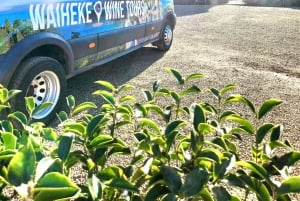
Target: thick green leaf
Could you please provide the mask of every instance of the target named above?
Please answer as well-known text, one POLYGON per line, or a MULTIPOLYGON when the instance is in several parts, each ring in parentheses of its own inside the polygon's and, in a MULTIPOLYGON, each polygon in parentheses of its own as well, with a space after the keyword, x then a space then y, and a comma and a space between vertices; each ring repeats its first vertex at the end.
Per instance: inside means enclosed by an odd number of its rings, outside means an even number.
POLYGON ((117 178, 123 176, 124 176, 124 174, 122 168, 114 165, 112 165, 108 167, 103 169, 97 174, 98 178, 102 181, 109 181, 109 182, 113 180, 111 179, 117 178))
POLYGON ((131 161, 130 164, 131 165, 137 165, 137 164, 145 159, 145 156, 141 154, 142 155, 137 155, 133 156, 131 161))
POLYGON ((95 83, 104 87, 107 87, 105 88, 112 90, 110 91, 115 91, 116 89, 114 85, 107 81, 96 81, 95 83))
POLYGON ((131 104, 123 104, 118 107, 118 112, 120 112, 122 114, 126 114, 131 116, 135 113, 134 112, 133 108, 131 104))
POLYGON ((28 120, 25 114, 21 112, 17 112, 19 111, 15 112, 11 114, 8 115, 8 117, 16 120, 22 124, 25 125, 27 125, 28 120))
POLYGON ((58 117, 61 122, 63 122, 69 119, 69 118, 68 114, 64 111, 60 111, 58 114, 58 117))
POLYGON ((180 96, 184 96, 191 93, 201 92, 200 88, 199 88, 196 86, 191 86, 193 87, 188 87, 190 88, 183 90, 184 91, 180 92, 180 96))
POLYGON ((50 201, 62 199, 68 200, 69 199, 76 195, 80 190, 80 188, 67 177, 57 172, 51 172, 42 177, 39 181, 34 189, 34 191, 36 195, 34 198, 35 201, 50 201))
POLYGON ((245 184, 240 180, 236 173, 230 173, 226 175, 223 181, 228 184, 232 186, 240 187, 241 188, 245 188, 245 184))
POLYGON ((156 93, 157 94, 164 95, 165 96, 170 94, 170 90, 166 88, 161 88, 163 89, 159 89, 156 93))
POLYGON ((77 185, 71 181, 71 179, 66 176, 61 174, 62 173, 54 172, 50 172, 42 177, 38 182, 35 190, 39 191, 41 190, 45 190, 48 188, 61 188, 65 187, 74 188, 78 190, 79 189, 77 185))
POLYGON ((254 132, 254 128, 250 121, 249 121, 246 119, 240 116, 236 115, 232 114, 234 115, 232 115, 225 117, 226 120, 230 120, 236 122, 240 124, 244 130, 252 134, 254 134, 255 130, 254 132))
POLYGON ((218 99, 220 99, 221 98, 220 93, 217 89, 213 88, 209 89, 209 91, 218 99))
POLYGON ((161 132, 159 127, 155 122, 150 119, 146 118, 141 118, 139 119, 140 125, 144 127, 144 126, 152 128, 153 130, 160 134, 161 132))
POLYGON ((145 197, 144 201, 151 201, 160 200, 157 198, 159 198, 165 195, 170 193, 169 189, 165 186, 162 186, 161 184, 157 184, 153 186, 150 189, 147 193, 145 197))
POLYGON ((152 88, 153 92, 157 92, 157 91, 159 88, 160 81, 154 81, 153 85, 152 83, 152 88))
POLYGON ((87 135, 90 139, 91 138, 95 131, 99 126, 103 120, 105 120, 104 116, 105 117, 103 114, 99 114, 101 115, 98 115, 94 117, 93 118, 88 124, 86 129, 87 129, 87 135))
POLYGON ((191 114, 193 118, 191 119, 193 119, 193 123, 195 130, 199 131, 198 130, 198 125, 201 123, 206 123, 206 116, 204 110, 200 105, 196 104, 192 106, 192 110, 191 114))
POLYGON ((201 191, 208 181, 209 179, 209 174, 205 169, 201 168, 197 168, 195 169, 194 169, 186 176, 185 181, 180 190, 181 193, 186 196, 192 196, 197 194, 201 191))
POLYGON ((288 178, 283 181, 282 182, 281 186, 279 187, 278 192, 279 194, 294 193, 299 193, 300 191, 300 176, 292 176, 288 178))
POLYGON ((72 144, 73 144, 74 137, 73 135, 69 136, 64 135, 62 136, 61 136, 59 141, 58 148, 58 157, 64 162, 66 161, 70 153, 72 144))
POLYGON ((34 98, 32 97, 25 97, 26 108, 29 114, 32 114, 33 109, 34 111, 35 105, 34 98))
POLYGON ((201 123, 199 124, 198 125, 198 132, 199 132, 204 135, 209 134, 213 132, 215 132, 216 129, 214 129, 216 128, 207 123, 201 123))
POLYGON ((300 160, 300 152, 296 151, 293 151, 284 155, 279 158, 278 159, 277 163, 283 164, 288 166, 292 166, 293 165, 298 161, 300 160))
POLYGON ((73 122, 70 122, 63 124, 64 128, 64 132, 67 133, 73 133, 80 136, 85 136, 86 132, 86 126, 80 123, 73 122))
POLYGON ((151 155, 153 155, 152 147, 149 143, 149 141, 146 141, 144 140, 140 142, 138 146, 138 150, 144 151, 145 152, 151 155))
POLYGON ((163 109, 159 106, 158 105, 148 104, 149 105, 145 105, 145 108, 149 111, 155 111, 156 112, 163 117, 164 117, 164 113, 163 109))
POLYGON ((88 183, 88 187, 92 200, 95 201, 100 200, 102 197, 102 187, 99 179, 94 175, 93 174, 91 178, 88 178, 87 185, 88 183))
POLYGON ((46 173, 48 169, 55 161, 56 160, 50 157, 45 157, 43 158, 38 162, 35 174, 35 179, 34 177, 35 183, 37 183, 40 178, 46 173))
POLYGON ((181 101, 180 96, 179 94, 173 91, 171 91, 170 94, 174 101, 176 105, 179 105, 181 101))
POLYGON ((13 128, 14 130, 12 122, 6 120, 2 120, 1 122, 0 120, 0 126, 2 131, 13 133, 13 128))
POLYGON ((3 150, 5 151, 0 151, 0 160, 7 160, 8 159, 9 160, 13 157, 15 156, 16 152, 15 150, 3 150))
POLYGON ((8 93, 8 97, 7 95, 4 103, 8 103, 6 102, 8 101, 12 98, 16 96, 17 94, 23 92, 20 90, 12 89, 14 90, 9 90, 8 93))
POLYGON ((74 109, 72 112, 72 115, 75 115, 81 112, 89 109, 94 109, 98 107, 92 102, 85 102, 83 103, 82 103, 75 108, 74 109))
POLYGON ((98 135, 97 137, 92 140, 89 146, 89 148, 100 148, 107 147, 108 145, 113 143, 114 139, 109 135, 101 134, 103 135, 98 135))
POLYGON ((71 112, 75 106, 75 100, 74 96, 70 95, 67 97, 66 96, 67 104, 67 105, 70 110, 71 112))
POLYGON ((221 163, 217 163, 215 166, 214 173, 213 172, 214 180, 215 181, 223 179, 224 176, 226 172, 230 165, 232 165, 232 160, 229 158, 223 158, 222 160, 221 158, 221 163))
POLYGON ((99 95, 108 103, 113 106, 116 104, 115 98, 114 98, 113 94, 107 91, 101 90, 99 90, 93 93, 95 95, 99 95))
POLYGON ((232 95, 228 98, 227 98, 223 104, 227 104, 237 102, 244 104, 249 107, 251 111, 255 114, 256 114, 255 106, 254 106, 252 102, 245 97, 244 96, 235 94, 236 95, 232 95))
POLYGON ((161 172, 164 180, 167 186, 172 193, 177 194, 182 185, 181 178, 177 172, 178 171, 174 168, 169 166, 164 166, 164 164, 161 168, 161 172))
POLYGON ((188 82, 188 80, 192 80, 200 78, 203 78, 204 76, 204 74, 200 73, 194 73, 189 75, 188 75, 186 79, 188 82))
POLYGON ((164 134, 166 137, 167 138, 175 131, 179 128, 180 128, 184 126, 188 124, 184 121, 180 120, 176 120, 171 122, 167 125, 167 126, 165 130, 164 134))
POLYGON ((278 174, 277 168, 279 170, 282 170, 285 166, 289 167, 293 165, 300 160, 300 152, 294 151, 290 152, 280 156, 275 156, 271 158, 270 163, 266 164, 264 164, 264 168, 270 173, 276 174, 277 172, 278 174), (274 169, 274 165, 276 167, 277 169, 274 169))
MULTIPOLYGON (((210 113, 214 115, 219 113, 219 110, 213 105, 209 103, 201 103, 201 105, 203 108, 205 110, 210 113)), ((212 123, 214 121, 213 119, 212 123)))
POLYGON ((224 150, 228 151, 227 143, 226 142, 224 138, 220 137, 216 137, 211 140, 212 145, 216 146, 216 145, 220 148, 224 149, 224 150))
POLYGON ((107 185, 112 188, 115 188, 121 190, 125 190, 134 192, 138 193, 139 192, 138 188, 129 181, 122 178, 116 177, 118 178, 115 178, 108 184, 107 185))
POLYGON ((32 146, 30 143, 28 143, 18 152, 17 152, 11 160, 8 167, 8 180, 11 184, 15 186, 20 186, 23 182, 23 184, 27 184, 30 181, 35 169, 36 156, 32 146))
POLYGON ((129 84, 124 84, 120 86, 117 88, 118 93, 119 92, 122 92, 130 90, 134 88, 134 86, 129 84))
POLYGON ((265 124, 262 126, 258 128, 256 135, 256 142, 257 144, 261 143, 264 138, 267 134, 275 125, 270 123, 266 123, 268 124, 265 124))
POLYGON ((130 95, 128 95, 121 97, 119 100, 120 103, 123 103, 127 101, 134 101, 137 99, 135 97, 130 95))
POLYGON ((278 196, 276 201, 292 201, 292 200, 288 194, 283 194, 285 195, 280 195, 278 196))
POLYGON ((9 90, 8 93, 8 97, 6 97, 6 101, 7 101, 14 97, 19 93, 21 93, 21 90, 9 90))
POLYGON ((179 84, 182 85, 184 84, 184 78, 182 76, 177 70, 169 68, 165 68, 166 71, 172 73, 170 74, 174 74, 173 75, 176 79, 179 84))
POLYGON ((126 142, 121 139, 117 138, 115 138, 111 146, 118 148, 128 148, 128 146, 126 142))
POLYGON ((227 111, 223 112, 220 116, 220 120, 223 120, 226 119, 228 116, 237 115, 239 114, 233 111, 227 111))
POLYGON ((53 105, 53 103, 51 102, 43 102, 43 103, 37 106, 32 110, 31 115, 33 116, 38 113, 45 109, 46 108, 47 108, 53 105))
POLYGON ((255 192, 256 195, 259 201, 270 201, 272 200, 269 192, 266 186, 259 180, 253 177, 251 177, 247 175, 242 175, 238 177, 241 178, 239 179, 249 187, 251 191, 255 192))
POLYGON ((164 118, 165 122, 170 122, 172 114, 172 106, 166 106, 168 107, 164 108, 164 118))
POLYGON ((0 112, 5 109, 9 108, 9 106, 8 105, 4 105, 0 104, 0 112))
POLYGON ((258 119, 260 119, 267 113, 276 106, 281 104, 283 102, 282 100, 274 99, 268 99, 270 100, 265 101, 261 107, 260 108, 258 114, 258 119))
POLYGON ((220 96, 222 96, 228 91, 235 88, 237 86, 233 84, 229 84, 227 85, 223 88, 220 90, 220 96))
POLYGON ((110 150, 108 153, 108 157, 109 156, 116 154, 120 154, 122 155, 129 154, 127 155, 131 154, 131 152, 130 148, 126 147, 117 147, 113 144, 114 147, 111 149, 110 150))
POLYGON ((42 134, 43 138, 48 140, 53 141, 57 140, 58 136, 56 132, 51 128, 43 128, 42 130, 42 134))
POLYGON ((207 159, 212 161, 216 163, 219 163, 221 160, 222 154, 219 150, 215 149, 206 149, 208 150, 203 150, 196 156, 203 158, 207 158, 207 159))
POLYGON ((202 189, 200 193, 199 192, 199 196, 203 199, 201 200, 208 201, 215 201, 213 197, 208 189, 204 188, 205 189, 202 189))
POLYGON ((149 174, 150 171, 153 164, 154 159, 151 157, 152 158, 148 158, 146 162, 145 162, 143 167, 142 168, 142 172, 143 170, 144 174, 149 174))
POLYGON ((254 162, 250 161, 239 161, 235 163, 239 166, 244 167, 260 176, 262 179, 266 180, 269 184, 273 184, 273 183, 270 178, 270 176, 266 170, 265 168, 254 162))
POLYGON ((3 87, 4 86, 0 84, 0 99, 1 103, 4 103, 6 100, 8 96, 8 89, 3 87))
POLYGON ((10 149, 13 150, 16 148, 17 140, 17 139, 12 133, 6 132, 1 132, 0 131, 3 142, 5 151, 6 150, 10 149))
POLYGON ((145 91, 143 91, 144 96, 146 100, 147 102, 148 100, 148 102, 153 100, 153 96, 151 92, 147 90, 145 91))
POLYGON ((220 186, 216 186, 212 188, 213 194, 214 192, 214 196, 216 199, 216 201, 238 201, 241 200, 236 197, 231 195, 230 194, 227 190, 226 188, 220 186))
POLYGON ((281 130, 281 126, 280 125, 276 125, 276 127, 275 125, 271 132, 270 141, 276 141, 280 139, 281 130))
POLYGON ((166 142, 167 147, 167 151, 168 153, 171 147, 174 143, 176 141, 176 137, 177 137, 179 133, 178 131, 174 131, 168 135, 166 142))
POLYGON ((139 142, 148 138, 150 136, 148 134, 140 132, 138 132, 134 134, 134 138, 135 137, 138 142, 139 140, 139 142))
POLYGON ((136 109, 136 113, 135 111, 137 117, 141 117, 139 116, 146 117, 147 115, 147 109, 142 105, 138 103, 135 104, 136 109))

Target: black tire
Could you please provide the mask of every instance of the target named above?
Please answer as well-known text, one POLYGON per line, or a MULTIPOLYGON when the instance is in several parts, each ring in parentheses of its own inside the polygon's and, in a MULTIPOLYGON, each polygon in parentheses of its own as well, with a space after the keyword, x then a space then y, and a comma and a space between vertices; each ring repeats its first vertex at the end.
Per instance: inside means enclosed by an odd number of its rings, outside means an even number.
POLYGON ((33 117, 34 121, 40 121, 45 123, 49 123, 56 115, 57 111, 62 104, 63 99, 64 101, 67 84, 64 70, 61 64, 57 60, 47 57, 33 57, 28 59, 21 63, 14 75, 9 88, 14 89, 18 89, 23 91, 11 100, 12 111, 23 111, 26 115, 25 97, 32 96, 34 97, 36 105, 38 105, 44 102, 52 102, 53 105, 44 109, 37 113, 33 117))
POLYGON ((162 32, 160 35, 160 39, 158 41, 153 44, 156 45, 158 49, 164 51, 168 51, 170 48, 172 44, 173 40, 173 27, 170 21, 168 19, 164 25, 162 32))

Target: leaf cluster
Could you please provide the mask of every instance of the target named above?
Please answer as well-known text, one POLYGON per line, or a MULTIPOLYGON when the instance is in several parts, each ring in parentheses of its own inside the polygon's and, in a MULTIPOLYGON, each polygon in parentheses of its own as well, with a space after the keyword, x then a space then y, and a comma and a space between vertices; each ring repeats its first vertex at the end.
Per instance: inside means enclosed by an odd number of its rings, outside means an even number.
MULTIPOLYGON (((277 99, 270 99, 257 106, 245 96, 229 93, 236 87, 232 83, 220 89, 213 88, 202 89, 194 84, 205 75, 196 72, 185 77, 176 69, 166 68, 167 72, 172 76, 178 85, 178 89, 168 89, 156 80, 153 84, 152 89, 143 91, 145 100, 138 100, 129 93, 134 87, 128 84, 116 86, 106 81, 96 81, 102 89, 92 93, 104 99, 104 104, 98 105, 92 102, 85 102, 77 105, 73 96, 68 96, 66 100, 68 108, 58 113, 60 124, 59 133, 54 128, 46 127, 42 122, 33 122, 32 117, 43 108, 47 107, 52 103, 45 103, 35 107, 33 97, 26 97, 27 115, 17 111, 7 115, 7 119, 0 120, 0 188, 1 200, 9 200, 16 196, 25 200, 44 200, 116 200, 147 201, 160 200, 164 201, 175 200, 235 201, 242 200, 251 193, 256 195, 257 199, 263 201, 271 200, 286 201, 291 200, 290 193, 300 193, 300 177, 289 175, 289 170, 300 158, 300 152, 294 150, 288 141, 282 141, 282 126, 271 122, 264 122, 264 117, 283 102, 277 99), (239 146, 242 140, 250 138, 254 140, 249 148, 251 157, 245 160, 239 146), (197 97, 198 101, 203 94, 212 98, 212 102, 199 101, 185 106, 184 98, 197 97), (250 110, 251 116, 240 114, 239 104, 250 110), (13 188, 16 194, 5 195, 6 188, 13 188), (84 173, 84 183, 75 179, 84 173), (237 195, 232 192, 232 187, 243 193, 237 195), (97 109, 97 114, 89 113, 90 109, 97 109), (284 154, 278 155, 276 150, 285 150, 284 154), (79 165, 80 172, 71 171, 79 165), (16 121, 19 126, 15 126, 16 121), (124 156, 127 160, 123 161, 124 156)), ((0 112, 10 107, 9 100, 19 91, 0 88, 0 112)))

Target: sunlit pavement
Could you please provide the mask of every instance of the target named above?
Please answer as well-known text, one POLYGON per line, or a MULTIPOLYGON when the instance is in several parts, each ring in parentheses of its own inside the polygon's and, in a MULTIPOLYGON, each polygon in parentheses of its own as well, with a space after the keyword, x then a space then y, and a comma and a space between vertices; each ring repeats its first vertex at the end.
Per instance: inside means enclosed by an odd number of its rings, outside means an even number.
POLYGON ((244 5, 245 3, 241 0, 229 0, 227 4, 232 5, 244 5))

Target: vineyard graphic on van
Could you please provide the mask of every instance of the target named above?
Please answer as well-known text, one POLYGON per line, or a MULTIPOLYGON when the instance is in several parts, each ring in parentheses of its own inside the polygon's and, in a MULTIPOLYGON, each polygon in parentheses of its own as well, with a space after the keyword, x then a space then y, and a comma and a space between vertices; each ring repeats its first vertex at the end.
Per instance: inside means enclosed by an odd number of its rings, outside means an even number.
POLYGON ((37 32, 46 31, 56 33, 68 40, 100 32, 111 31, 120 28, 134 26, 139 24, 161 19, 163 11, 159 9, 159 0, 117 0, 89 1, 79 0, 75 1, 55 0, 46 0, 42 1, 34 0, 25 0, 19 1, 16 7, 16 2, 9 0, 2 0, 0 10, 0 54, 6 53, 12 46, 24 38, 37 32))

